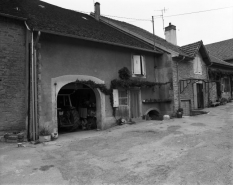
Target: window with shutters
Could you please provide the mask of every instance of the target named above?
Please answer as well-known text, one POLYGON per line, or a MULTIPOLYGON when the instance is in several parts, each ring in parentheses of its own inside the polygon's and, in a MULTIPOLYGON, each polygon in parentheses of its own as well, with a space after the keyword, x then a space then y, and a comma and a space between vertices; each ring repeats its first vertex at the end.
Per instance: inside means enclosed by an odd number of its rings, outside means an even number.
POLYGON ((197 57, 196 59, 195 57, 194 64, 194 74, 202 74, 202 65, 201 61, 199 57, 197 57))
POLYGON ((119 106, 126 105, 128 105, 128 97, 127 90, 118 90, 119 102, 119 106))
POLYGON ((133 55, 132 58, 132 76, 134 77, 138 76, 136 77, 145 77, 146 75, 145 57, 141 55, 133 55))

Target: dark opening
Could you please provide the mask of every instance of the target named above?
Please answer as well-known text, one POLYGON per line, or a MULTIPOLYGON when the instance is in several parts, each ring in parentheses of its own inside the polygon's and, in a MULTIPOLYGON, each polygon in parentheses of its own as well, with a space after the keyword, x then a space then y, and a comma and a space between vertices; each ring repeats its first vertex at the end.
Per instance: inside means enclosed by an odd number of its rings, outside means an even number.
POLYGON ((159 112, 155 110, 152 110, 148 112, 148 116, 149 116, 151 120, 162 120, 162 118, 159 113, 159 112))
POLYGON ((97 128, 96 119, 96 99, 94 91, 89 87, 87 85, 74 83, 70 83, 62 87, 58 94, 57 99, 57 106, 58 128, 58 132, 61 133, 75 131, 95 129, 97 128))

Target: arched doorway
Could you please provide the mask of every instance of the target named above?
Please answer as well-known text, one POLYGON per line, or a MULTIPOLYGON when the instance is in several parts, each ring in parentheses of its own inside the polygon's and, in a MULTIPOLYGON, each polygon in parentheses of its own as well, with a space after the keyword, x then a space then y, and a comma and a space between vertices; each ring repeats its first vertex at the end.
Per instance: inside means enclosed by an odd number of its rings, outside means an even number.
POLYGON ((58 131, 60 134, 64 132, 75 131, 86 130, 97 129, 97 121, 96 114, 97 110, 96 101, 96 96, 94 90, 87 86, 87 85, 80 83, 71 82, 63 86, 59 91, 57 97, 57 115, 58 131))
MULTIPOLYGON (((57 128, 58 124, 57 115, 57 98, 60 91, 65 85, 76 82, 76 80, 82 81, 86 81, 90 80, 98 84, 104 84, 104 81, 101 80, 95 77, 84 75, 63 75, 65 76, 61 76, 54 78, 51 79, 51 85, 52 105, 52 122, 54 126, 54 128, 57 128)), ((94 92, 96 100, 96 121, 97 129, 103 129, 104 125, 105 113, 105 95, 98 89, 92 89, 94 92)))

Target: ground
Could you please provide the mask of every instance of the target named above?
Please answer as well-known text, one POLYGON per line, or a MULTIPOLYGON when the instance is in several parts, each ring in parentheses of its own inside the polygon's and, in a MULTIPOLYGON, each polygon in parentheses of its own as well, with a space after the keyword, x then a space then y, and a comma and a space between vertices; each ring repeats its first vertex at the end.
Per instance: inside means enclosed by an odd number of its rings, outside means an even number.
POLYGON ((0 184, 65 184, 122 185, 136 185, 136 184, 149 185, 233 185, 233 103, 229 103, 218 107, 205 109, 209 114, 162 121, 148 121, 130 125, 119 126, 103 131, 97 131, 77 132, 68 134, 60 135, 58 140, 44 144, 33 145, 27 143, 25 147, 17 147, 16 143, 12 144, 0 143, 0 184))

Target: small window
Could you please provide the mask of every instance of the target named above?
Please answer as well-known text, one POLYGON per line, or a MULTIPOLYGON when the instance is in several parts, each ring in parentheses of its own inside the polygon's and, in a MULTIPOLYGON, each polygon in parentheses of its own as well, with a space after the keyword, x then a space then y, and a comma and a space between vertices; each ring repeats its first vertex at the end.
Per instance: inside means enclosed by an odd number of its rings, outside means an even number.
POLYGON ((146 74, 145 60, 144 56, 140 55, 133 55, 132 60, 132 72, 133 76, 145 76, 146 74))
POLYGON ((229 78, 224 78, 222 82, 222 91, 225 92, 230 92, 230 82, 229 78))
POLYGON ((202 66, 200 58, 196 58, 194 61, 194 73, 197 74, 202 74, 202 66))
POLYGON ((118 91, 119 95, 119 105, 128 105, 128 99, 127 90, 120 90, 118 91))

